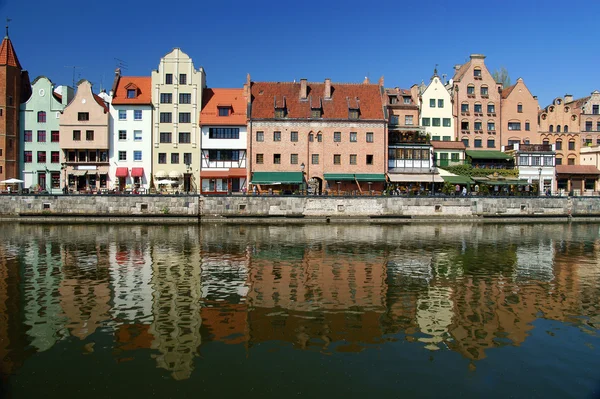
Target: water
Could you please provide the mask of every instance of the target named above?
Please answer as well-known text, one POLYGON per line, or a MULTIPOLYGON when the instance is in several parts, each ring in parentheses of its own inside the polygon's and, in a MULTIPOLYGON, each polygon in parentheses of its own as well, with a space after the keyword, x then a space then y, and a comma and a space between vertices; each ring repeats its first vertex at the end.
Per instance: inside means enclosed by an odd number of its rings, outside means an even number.
POLYGON ((507 225, 323 226, 68 226, 3 225, 0 234, 0 397, 228 397, 269 398, 294 397, 563 397, 583 398, 600 396, 600 224, 507 225))

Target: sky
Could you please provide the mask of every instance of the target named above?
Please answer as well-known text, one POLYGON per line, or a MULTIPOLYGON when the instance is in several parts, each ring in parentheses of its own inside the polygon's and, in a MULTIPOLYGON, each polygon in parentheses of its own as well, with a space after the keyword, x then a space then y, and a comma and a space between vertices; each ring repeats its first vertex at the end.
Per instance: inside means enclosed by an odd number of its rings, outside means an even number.
POLYGON ((597 29, 600 1, 577 3, 553 0, 439 1, 412 1, 404 0, 368 2, 351 0, 255 1, 218 1, 206 0, 179 2, 118 0, 89 1, 73 0, 0 0, 0 19, 10 18, 9 33, 22 67, 28 70, 31 80, 43 74, 58 85, 72 85, 73 80, 86 79, 93 83, 94 91, 111 87, 116 66, 121 65, 123 75, 148 76, 157 68, 161 58, 177 46, 192 57, 196 68, 204 67, 208 87, 242 87, 249 72, 253 81, 291 81, 304 78, 317 83, 329 77, 334 82, 362 82, 366 76, 374 83, 384 76, 385 86, 406 88, 423 81, 427 84, 437 63, 439 75, 453 76, 453 65, 467 62, 471 53, 485 53, 487 67, 491 72, 505 66, 513 83, 521 76, 532 93, 538 96, 541 108, 547 106, 554 98, 570 94, 579 99, 600 88, 600 37, 597 29))

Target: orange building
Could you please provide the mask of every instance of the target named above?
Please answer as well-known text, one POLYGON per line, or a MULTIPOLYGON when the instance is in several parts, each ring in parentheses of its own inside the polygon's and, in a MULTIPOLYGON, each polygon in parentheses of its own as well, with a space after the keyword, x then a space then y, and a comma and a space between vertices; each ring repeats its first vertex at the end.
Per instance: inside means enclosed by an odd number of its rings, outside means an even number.
POLYGON ((522 78, 518 78, 515 84, 502 90, 501 97, 501 146, 523 143, 526 144, 540 144, 539 138, 537 134, 537 118, 539 107, 537 97, 533 96, 525 84, 522 78))
POLYGON ((556 165, 575 165, 579 163, 580 135, 579 129, 580 125, 580 120, 579 111, 567 103, 572 101, 572 97, 567 95, 563 98, 559 97, 553 100, 552 104, 539 111, 539 127, 538 133, 543 144, 555 144, 556 158, 556 165))

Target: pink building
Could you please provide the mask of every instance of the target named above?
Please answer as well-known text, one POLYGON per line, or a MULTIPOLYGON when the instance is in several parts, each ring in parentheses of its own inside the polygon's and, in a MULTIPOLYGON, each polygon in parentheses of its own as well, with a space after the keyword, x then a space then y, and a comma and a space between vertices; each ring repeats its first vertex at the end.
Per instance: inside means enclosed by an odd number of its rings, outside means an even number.
POLYGON ((64 155, 65 166, 64 171, 69 190, 90 192, 106 187, 107 178, 109 170, 109 108, 103 100, 92 92, 92 84, 86 80, 81 80, 74 98, 66 107, 61 115, 59 143, 64 155))
POLYGON ((537 134, 537 119, 539 108, 537 97, 533 96, 525 84, 522 78, 518 78, 515 84, 502 90, 501 95, 501 136, 501 146, 521 143, 526 144, 540 144, 537 134))
POLYGON ((251 92, 251 111, 248 132, 248 157, 251 185, 261 191, 268 189, 292 192, 303 189, 307 186, 310 193, 363 193, 369 190, 377 191, 384 189, 386 168, 386 150, 385 121, 382 101, 383 79, 377 84, 371 84, 366 81, 361 84, 332 83, 328 78, 322 83, 310 83, 303 79, 299 82, 247 82, 246 86, 251 92))
POLYGON ((571 102, 567 101, 571 97, 569 96, 564 96, 568 106, 571 106, 575 111, 579 112, 581 139, 581 145, 588 147, 595 145, 600 145, 600 92, 596 90, 589 96, 578 99, 571 102))
POLYGON ((579 163, 580 136, 579 129, 580 124, 579 111, 567 103, 572 100, 572 96, 565 96, 565 98, 557 98, 548 106, 539 112, 539 122, 538 133, 543 144, 555 144, 556 157, 555 161, 556 165, 575 165, 579 163))

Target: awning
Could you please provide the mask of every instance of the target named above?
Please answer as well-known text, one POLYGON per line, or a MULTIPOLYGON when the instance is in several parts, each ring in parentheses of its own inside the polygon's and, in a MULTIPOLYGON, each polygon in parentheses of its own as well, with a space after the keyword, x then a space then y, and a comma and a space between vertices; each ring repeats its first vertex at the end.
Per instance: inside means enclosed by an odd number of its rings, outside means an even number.
POLYGON ((144 174, 144 169, 141 167, 133 167, 131 171, 131 176, 134 177, 142 177, 144 174))
POLYGON ((389 173, 388 175, 390 182, 431 182, 440 183, 445 181, 439 174, 395 174, 389 173))
POLYGON ((201 179, 208 178, 223 178, 242 177, 246 177, 247 173, 246 169, 240 168, 232 168, 228 170, 210 171, 201 171, 201 179))
POLYGON ((263 184, 267 185, 282 184, 301 184, 303 181, 303 172, 253 172, 251 184, 263 184))
POLYGON ((465 152, 467 156, 471 157, 472 159, 483 160, 510 160, 512 157, 504 152, 491 150, 466 150, 465 152))
POLYGON ((369 181, 373 182, 377 181, 381 181, 385 182, 386 178, 385 174, 355 174, 355 177, 357 181, 369 181))
POLYGON ((325 180, 334 181, 354 181, 355 179, 355 175, 353 174, 330 174, 326 173, 324 174, 324 178, 325 180))
POLYGON ((117 167, 115 175, 117 177, 127 177, 129 173, 127 167, 117 167))
POLYGON ((326 173, 324 175, 324 179, 330 181, 356 181, 373 182, 386 181, 385 174, 332 174, 326 173))
POLYGON ((168 177, 168 175, 165 171, 161 170, 160 170, 156 172, 154 176, 160 179, 168 177))
POLYGON ((173 179, 178 179, 182 177, 183 176, 181 172, 175 171, 171 171, 168 176, 173 179))
POLYGON ((82 176, 86 175, 88 171, 86 170, 73 170, 68 173, 71 175, 78 176, 82 176))
POLYGON ((473 184, 474 182, 470 177, 466 176, 457 175, 455 176, 443 176, 443 178, 444 182, 454 184, 473 184))

